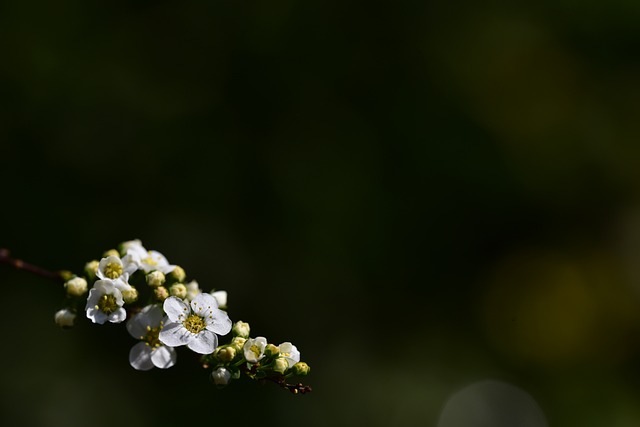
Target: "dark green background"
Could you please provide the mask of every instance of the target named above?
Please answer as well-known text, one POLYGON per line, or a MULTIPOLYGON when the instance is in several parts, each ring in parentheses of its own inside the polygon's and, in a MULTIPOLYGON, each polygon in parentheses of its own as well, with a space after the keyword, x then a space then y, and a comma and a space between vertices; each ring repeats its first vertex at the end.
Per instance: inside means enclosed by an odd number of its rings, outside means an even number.
POLYGON ((0 8, 0 243, 16 256, 51 269, 81 270, 84 263, 124 240, 140 238, 147 247, 161 251, 207 288, 228 290, 231 319, 250 321, 254 334, 296 344, 311 367, 312 395, 295 397, 273 386, 237 383, 219 392, 184 350, 176 368, 138 373, 126 363, 132 340, 121 325, 96 326, 83 321, 73 330, 61 331, 52 321, 65 291, 40 278, 0 267, 3 302, 0 414, 2 425, 87 426, 137 425, 434 426, 449 395, 471 383, 492 377, 524 389, 538 402, 551 426, 640 426, 640 294, 640 2, 619 0, 605 2, 539 1, 517 6, 505 1, 469 2, 191 1, 39 1, 6 1, 0 8))

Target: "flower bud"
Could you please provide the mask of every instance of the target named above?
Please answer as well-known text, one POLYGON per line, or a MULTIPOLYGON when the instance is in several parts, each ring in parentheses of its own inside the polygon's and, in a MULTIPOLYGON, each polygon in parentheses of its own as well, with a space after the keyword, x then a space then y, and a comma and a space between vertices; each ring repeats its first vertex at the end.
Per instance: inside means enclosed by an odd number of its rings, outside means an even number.
POLYGON ((170 274, 172 278, 176 281, 181 283, 185 281, 186 275, 184 269, 179 266, 176 266, 170 274))
POLYGON ((99 261, 95 260, 93 260, 85 264, 84 270, 89 280, 93 282, 95 280, 99 267, 99 261))
POLYGON ((103 253, 103 258, 106 258, 110 256, 120 257, 120 253, 115 249, 111 249, 106 251, 103 253))
POLYGON ((217 353, 217 358, 220 362, 225 363, 231 362, 235 357, 236 355, 236 350, 235 348, 231 346, 226 346, 228 347, 221 347, 217 353))
POLYGON ((241 351, 246 341, 246 338, 245 338, 238 336, 234 337, 229 345, 237 350, 235 351, 241 351))
POLYGON ((65 282, 70 280, 77 276, 68 270, 63 270, 58 272, 60 276, 65 282))
POLYGON ((228 384, 231 378, 231 374, 228 369, 219 366, 216 370, 212 371, 211 376, 212 381, 217 385, 223 386, 228 384))
POLYGON ((68 309, 62 309, 55 313, 54 317, 55 323, 59 326, 63 328, 68 328, 73 326, 77 315, 68 309))
POLYGON ((156 288, 163 285, 165 282, 165 276, 162 272, 158 271, 153 271, 148 274, 147 274, 146 278, 147 284, 151 287, 156 288))
POLYGON ((304 362, 299 362, 295 364, 294 364, 292 368, 293 372, 297 375, 302 376, 308 375, 310 371, 310 367, 304 362))
POLYGON ((87 282, 84 278, 80 277, 75 277, 65 283, 65 287, 68 295, 77 297, 81 296, 87 292, 88 286, 87 282))
POLYGON ((211 293, 211 294, 216 300, 218 304, 218 308, 223 310, 227 308, 227 292, 223 290, 212 292, 211 293))
POLYGON ((241 321, 238 321, 233 325, 232 332, 234 336, 245 338, 249 338, 250 334, 250 327, 249 323, 241 321))
POLYGON ((195 297, 201 293, 201 291, 197 281, 193 280, 191 282, 186 285, 187 293, 186 300, 187 298, 190 302, 191 301, 196 298, 195 297))
POLYGON ((279 357, 274 361, 273 371, 283 374, 286 372, 289 366, 287 361, 285 358, 279 357))
POLYGON ((185 299, 187 295, 187 289, 185 285, 181 283, 177 283, 170 286, 169 291, 170 295, 181 299, 185 299))
POLYGON ((166 287, 162 286, 158 286, 158 287, 154 289, 154 294, 157 300, 162 302, 163 301, 169 297, 169 293, 166 287))
POLYGON ((123 299, 126 304, 130 304, 138 300, 138 293, 137 289, 131 286, 129 287, 131 288, 121 291, 123 299))
POLYGON ((279 355, 279 351, 278 347, 273 344, 269 343, 265 348, 264 353, 266 357, 275 357, 279 355))

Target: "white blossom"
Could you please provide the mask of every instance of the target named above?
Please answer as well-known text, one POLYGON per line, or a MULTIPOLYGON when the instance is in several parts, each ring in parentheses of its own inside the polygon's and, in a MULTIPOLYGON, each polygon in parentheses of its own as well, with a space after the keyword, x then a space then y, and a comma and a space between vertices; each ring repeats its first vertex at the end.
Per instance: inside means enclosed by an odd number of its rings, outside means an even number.
POLYGON ((259 337, 246 340, 243 347, 243 351, 246 361, 252 363, 256 363, 264 357, 264 353, 267 342, 266 337, 259 337))
POLYGON ((119 256, 111 255, 100 260, 96 274, 99 279, 122 279, 123 282, 128 283, 128 277, 138 269, 137 264, 135 263, 130 255, 126 255, 121 259, 119 256))
POLYGON ((217 301, 210 294, 202 293, 197 296, 188 304, 184 301, 176 297, 169 297, 164 302, 163 307, 169 321, 160 332, 159 339, 164 344, 173 347, 185 345, 195 352, 202 354, 211 354, 217 346, 217 335, 226 335, 231 329, 232 323, 227 314, 218 308, 217 301))
POLYGON ((119 280, 112 280, 99 280, 95 282, 94 287, 90 290, 85 309, 87 317, 94 323, 103 324, 107 321, 114 323, 120 323, 126 319, 126 310, 123 308, 124 302, 121 291, 127 285, 119 280))
POLYGON ((289 368, 290 368, 294 365, 300 361, 300 353, 296 347, 292 343, 288 342, 284 342, 279 345, 278 348, 281 357, 285 358, 287 360, 289 368))
POLYGON ((127 329, 134 338, 142 340, 131 348, 129 355, 129 362, 133 368, 144 371, 152 369, 154 367, 165 369, 175 365, 177 359, 177 355, 174 348, 163 345, 159 339, 159 334, 167 320, 167 318, 159 305, 155 304, 144 307, 141 312, 132 317, 127 323, 127 329))

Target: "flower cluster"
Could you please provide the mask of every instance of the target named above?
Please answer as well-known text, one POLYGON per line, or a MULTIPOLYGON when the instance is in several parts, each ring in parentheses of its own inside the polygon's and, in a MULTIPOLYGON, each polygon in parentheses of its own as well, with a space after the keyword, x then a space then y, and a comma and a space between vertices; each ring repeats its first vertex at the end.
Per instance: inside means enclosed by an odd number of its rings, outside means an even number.
POLYGON ((250 328, 248 323, 240 321, 233 324, 227 313, 227 292, 219 290, 203 292, 196 280, 186 281, 187 275, 180 266, 170 264, 160 252, 146 249, 138 239, 122 243, 117 250, 113 249, 104 253, 101 259, 88 262, 85 266, 83 277, 65 273, 67 305, 55 314, 55 322, 62 327, 72 327, 79 313, 84 313, 88 319, 97 324, 126 322, 126 329, 137 342, 129 351, 129 362, 134 369, 145 371, 154 368, 167 369, 177 363, 177 347, 186 346, 189 350, 201 354, 202 366, 212 367, 210 378, 219 387, 243 376, 256 380, 270 380, 295 393, 306 393, 311 389, 301 384, 287 384, 287 379, 294 375, 303 376, 309 373, 309 366, 300 360, 300 352, 289 341, 279 345, 269 344, 264 337, 250 338, 250 328), (219 336, 224 336, 232 332, 231 343, 219 345, 219 336))

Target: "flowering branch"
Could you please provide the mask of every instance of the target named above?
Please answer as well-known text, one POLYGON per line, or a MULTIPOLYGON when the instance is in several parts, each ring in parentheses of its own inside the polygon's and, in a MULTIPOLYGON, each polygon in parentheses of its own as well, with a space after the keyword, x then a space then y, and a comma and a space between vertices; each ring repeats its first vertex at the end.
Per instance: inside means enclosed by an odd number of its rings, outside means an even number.
POLYGON ((52 272, 40 267, 30 264, 18 259, 12 258, 8 249, 4 248, 0 248, 0 263, 7 264, 19 270, 27 271, 28 272, 45 278, 54 280, 60 282, 64 282, 64 274, 61 272, 52 272))
POLYGON ((121 323, 127 320, 126 329, 137 342, 130 350, 129 363, 134 369, 145 371, 155 368, 168 369, 177 363, 177 348, 183 346, 200 355, 200 362, 204 368, 210 369, 210 380, 220 388, 243 376, 259 382, 271 381, 294 394, 305 394, 311 392, 312 388, 301 383, 291 384, 286 381, 292 376, 307 376, 311 368, 300 360, 300 351, 288 341, 275 346, 264 337, 250 338, 250 324, 240 321, 232 322, 226 311, 227 291, 203 292, 195 280, 187 282, 185 270, 176 265, 171 265, 160 252, 145 249, 138 239, 120 244, 119 249, 106 251, 101 259, 87 262, 82 276, 67 271, 53 272, 11 257, 8 249, 0 249, 0 262, 11 266, 64 284, 67 299, 64 307, 55 314, 55 323, 64 328, 74 326, 78 313, 82 313, 95 324, 121 323), (219 345, 218 339, 231 331, 232 338, 228 344, 219 345))

